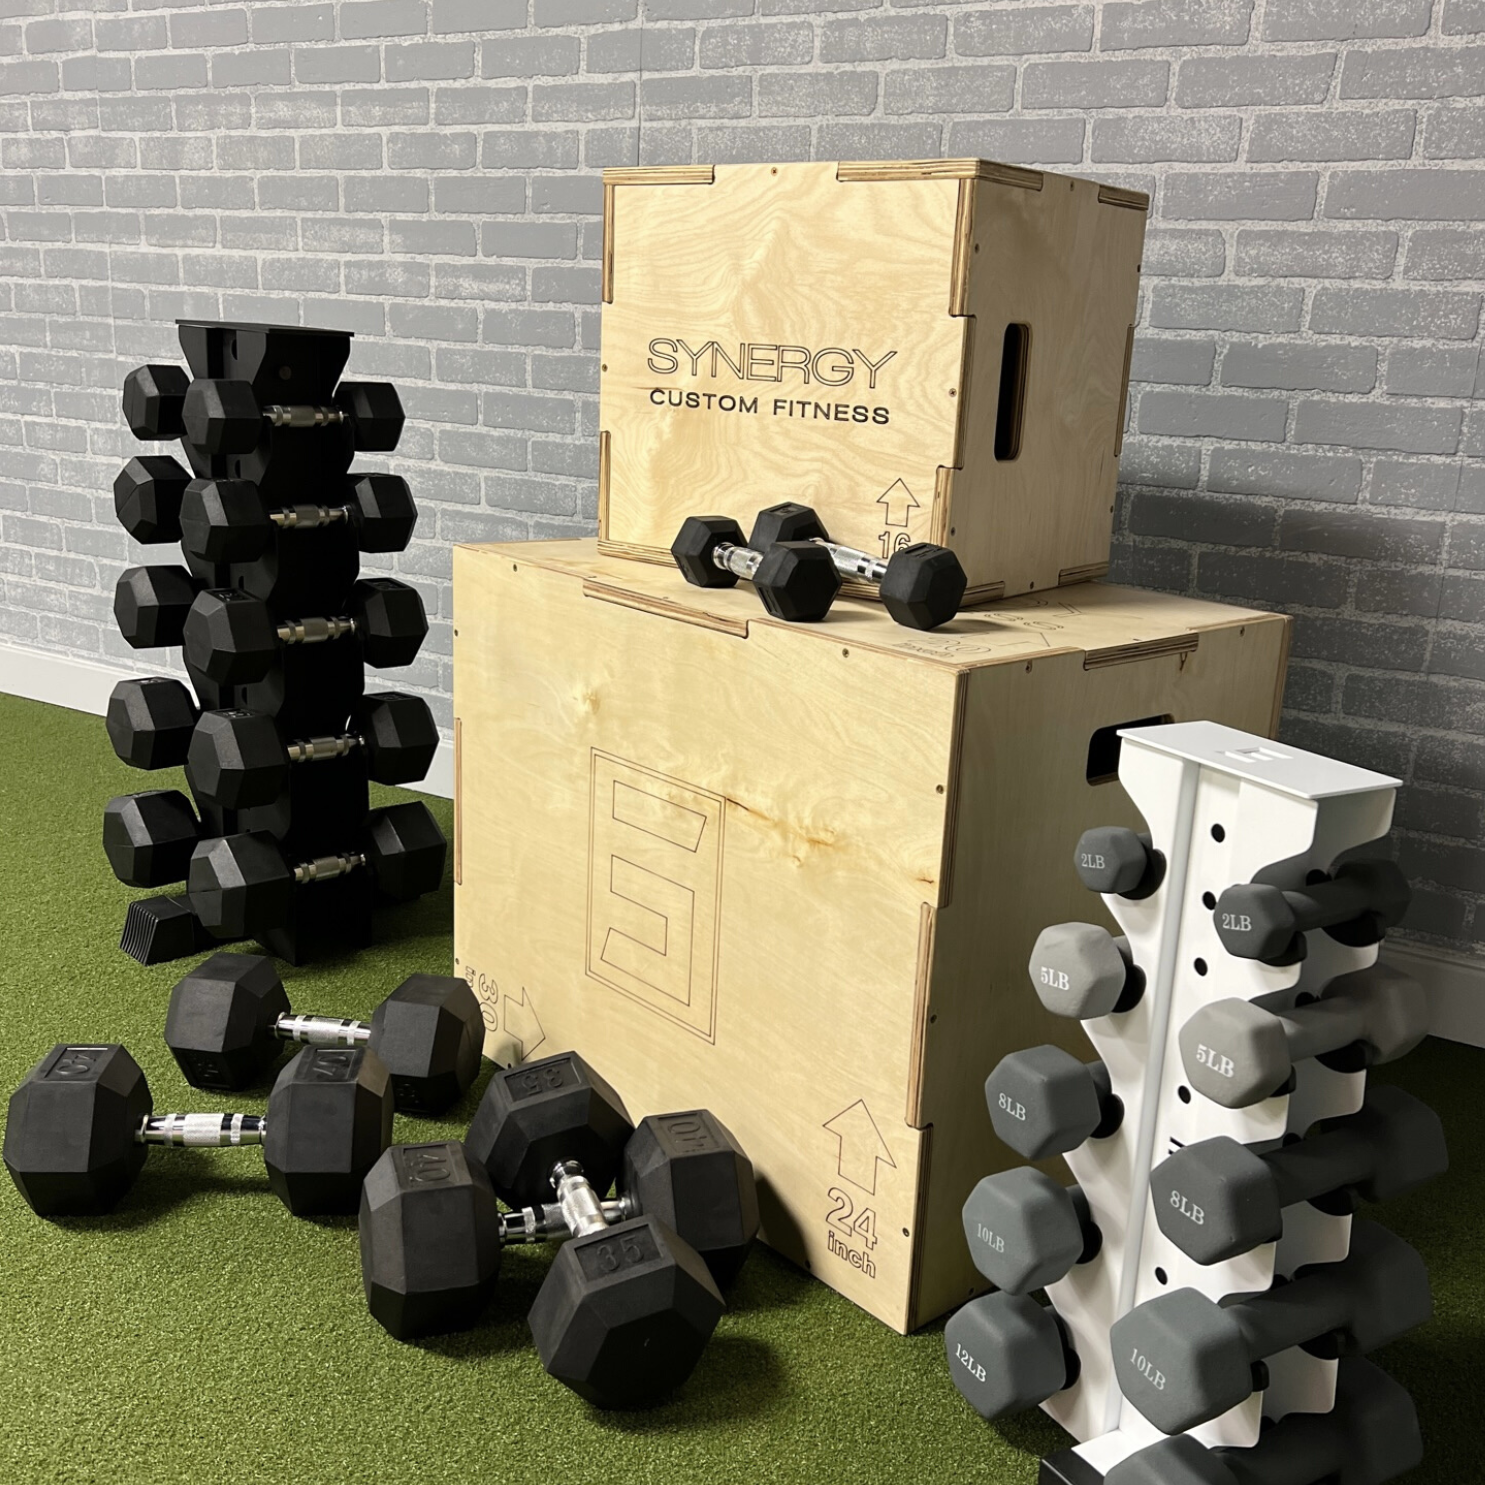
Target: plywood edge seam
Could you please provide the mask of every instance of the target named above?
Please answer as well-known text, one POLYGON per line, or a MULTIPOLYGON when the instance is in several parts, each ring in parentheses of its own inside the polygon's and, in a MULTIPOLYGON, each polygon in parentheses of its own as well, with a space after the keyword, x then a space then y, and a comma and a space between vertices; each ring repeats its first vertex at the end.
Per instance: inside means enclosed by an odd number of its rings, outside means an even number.
POLYGON ((1099 580, 1106 576, 1110 566, 1109 561, 1102 561, 1069 568, 1060 569, 1058 577, 1058 587, 1069 586, 1085 582, 1099 580))
POLYGON ((454 880, 456 886, 462 885, 463 877, 462 847, 463 843, 462 812, 464 793, 462 783, 462 719, 456 715, 454 721, 454 880))
POLYGON ((842 162, 837 165, 837 179, 842 182, 900 181, 936 179, 985 180, 995 183, 1038 191, 1043 188, 1044 176, 1042 171, 990 161, 970 159, 863 162, 842 162))
POLYGON ((600 540, 607 529, 608 525, 610 484, 611 478, 611 433, 607 430, 600 430, 598 448, 597 507, 597 521, 600 540))
POLYGON ((951 737, 947 768, 948 776, 944 782, 944 821, 936 907, 941 911, 952 903, 960 808, 961 782, 969 689, 973 667, 966 666, 959 669, 956 675, 951 717, 951 737))
POLYGON ((1135 641, 1130 643, 1085 651, 1082 668, 1089 670, 1174 655, 1187 655, 1198 649, 1200 637, 1198 633, 1190 632, 1180 635, 1171 635, 1147 641, 1135 641))
POLYGON ((641 167, 640 166, 609 167, 602 171, 603 186, 637 186, 713 184, 715 179, 715 166, 708 164, 641 167))
POLYGON ((918 1329, 924 1266, 927 1260, 928 1245, 924 1238, 932 1177, 933 1126, 929 1124, 922 1128, 918 1169, 918 1183, 915 1195, 912 1236, 913 1252, 903 1333, 908 1334, 918 1329))
POLYGON ((1282 712, 1283 699, 1287 678, 1287 671, 1293 634, 1294 622, 1292 616, 1282 615, 1282 630, 1270 724, 1268 734, 1275 739, 1278 735, 1282 712))
POLYGON ((746 639, 749 632, 749 622, 745 620, 733 620, 661 599, 585 579, 582 585, 583 596, 601 601, 746 639))
POLYGON ((960 316, 966 314, 969 294, 969 281, 975 229, 975 187, 972 179, 961 179, 958 193, 951 272, 949 315, 960 316))
POLYGON ((903 1119, 910 1128, 923 1128, 921 1115, 926 1057, 926 1044, 937 919, 937 912, 931 903, 921 903, 918 943, 915 967, 913 1021, 907 1084, 907 1100, 903 1119))
POLYGON ((603 304, 613 303, 614 257, 614 184, 605 178, 603 188, 602 234, 601 243, 601 300, 603 304))
POLYGON ((1150 198, 1146 193, 1135 190, 1100 184, 1098 190, 1098 201, 1103 204, 1145 212, 1149 210, 1150 198))
POLYGON ((641 561, 660 566, 667 566, 673 564, 673 557, 668 549, 608 539, 600 535, 597 542, 597 551, 601 555, 641 561))

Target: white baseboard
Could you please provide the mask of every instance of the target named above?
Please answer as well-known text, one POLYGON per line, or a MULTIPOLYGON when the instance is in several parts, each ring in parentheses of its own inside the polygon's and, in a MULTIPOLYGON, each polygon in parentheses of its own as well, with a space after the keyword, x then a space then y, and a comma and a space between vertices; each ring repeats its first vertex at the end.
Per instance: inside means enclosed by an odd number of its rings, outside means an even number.
MULTIPOLYGON (((100 716, 105 713, 109 697, 117 681, 137 673, 120 666, 64 655, 54 655, 14 645, 0 644, 0 692, 11 694, 100 716)), ((407 788, 439 797, 453 798, 454 789, 453 743, 442 741, 426 779, 407 788)))
POLYGON ((1381 956, 1391 966, 1412 976, 1422 985, 1430 1001, 1432 1035, 1485 1048, 1485 959, 1414 943, 1390 941, 1381 956))

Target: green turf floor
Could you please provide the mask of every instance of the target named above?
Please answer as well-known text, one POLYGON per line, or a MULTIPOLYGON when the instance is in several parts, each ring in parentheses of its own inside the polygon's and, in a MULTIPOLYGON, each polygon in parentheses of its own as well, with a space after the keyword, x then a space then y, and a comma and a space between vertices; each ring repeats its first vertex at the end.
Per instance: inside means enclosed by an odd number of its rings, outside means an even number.
MULTIPOLYGON (((258 1482, 598 1479, 628 1482, 1008 1482, 1033 1482, 1039 1456, 1068 1442, 1039 1411, 987 1427, 963 1405, 947 1377, 940 1324, 905 1340, 764 1249, 750 1257, 716 1337, 691 1382, 665 1408, 624 1416, 598 1414, 542 1373, 523 1321, 549 1260, 539 1248, 508 1252, 495 1305, 474 1333, 418 1347, 395 1343, 369 1317, 361 1294, 354 1218, 299 1221, 269 1195, 258 1151, 156 1151, 127 1199, 110 1218, 48 1222, 35 1218, 6 1180, 0 1190, 0 1485, 31 1480, 258 1482)), ((0 1091, 9 1091, 55 1041, 123 1041, 147 1071, 158 1110, 218 1106, 255 1112, 262 1097, 221 1098, 187 1088, 160 1039, 168 991, 189 962, 141 969, 115 947, 130 890, 113 881, 100 847, 101 806, 111 794, 179 783, 178 775, 142 776, 114 760, 100 719, 0 695, 0 1091)), ((1437 1106, 1449 1132, 1455 1167, 1442 1183, 1386 1208, 1385 1220, 1422 1251, 1434 1275, 1437 1317, 1426 1329, 1378 1356, 1417 1396, 1430 1455, 1412 1481, 1485 1481, 1479 1396, 1485 1383, 1485 1052, 1430 1042, 1388 1075, 1437 1106)), ((409 972, 451 972, 451 889, 385 917, 376 946, 348 960, 283 971, 296 1008, 362 1017, 409 972)), ((446 1125, 398 1118, 398 1140, 461 1134, 483 1088, 483 1078, 446 1125)), ((430 801, 448 829, 450 805, 430 801)))

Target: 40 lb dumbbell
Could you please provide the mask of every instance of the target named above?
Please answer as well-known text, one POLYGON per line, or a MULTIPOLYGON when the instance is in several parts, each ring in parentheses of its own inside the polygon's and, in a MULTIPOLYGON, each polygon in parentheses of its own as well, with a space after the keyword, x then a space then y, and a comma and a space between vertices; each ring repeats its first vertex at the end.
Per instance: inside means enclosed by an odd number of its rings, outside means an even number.
POLYGON ((334 1047, 367 1046, 388 1070, 395 1108, 403 1114, 438 1115, 450 1108, 472 1084, 480 1068, 484 1025, 480 1004, 465 980, 421 973, 408 977, 376 1009, 369 1022, 294 1012, 271 958, 218 951, 177 983, 169 1000, 164 1039, 188 1083, 197 1088, 234 1091, 259 1084, 268 1077, 290 1043, 334 1047))
POLYGON ((3 1150, 5 1163, 21 1195, 39 1216, 99 1214, 110 1210, 132 1186, 152 1146, 211 1148, 261 1144, 270 1188, 292 1212, 302 1216, 355 1212, 364 1178, 391 1141, 393 1107, 387 1070, 369 1049, 306 1048, 279 1073, 264 1116, 233 1114, 155 1114, 145 1074, 123 1046, 113 1045, 56 1045, 11 1097, 3 1150))
POLYGON ((748 547, 739 523, 725 517, 690 517, 684 522, 670 552, 687 583, 704 588, 731 588, 742 578, 750 580, 768 613, 791 623, 824 619, 839 592, 842 580, 828 551, 810 542, 778 542, 764 552, 748 547))
POLYGON ((399 396, 391 383, 341 381, 329 406, 302 404, 260 404, 250 381, 201 379, 191 382, 184 392, 178 415, 183 434, 168 433, 162 423, 160 432, 139 436, 168 437, 181 436, 206 454, 248 453, 256 448, 266 427, 301 429, 345 428, 350 431, 356 449, 363 452, 390 452, 396 448, 405 420, 399 396))

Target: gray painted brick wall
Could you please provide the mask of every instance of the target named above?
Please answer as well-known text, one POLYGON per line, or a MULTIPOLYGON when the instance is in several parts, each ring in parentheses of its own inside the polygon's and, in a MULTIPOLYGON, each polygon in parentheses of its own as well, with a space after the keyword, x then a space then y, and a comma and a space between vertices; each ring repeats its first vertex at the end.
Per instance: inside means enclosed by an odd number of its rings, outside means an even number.
POLYGON ((1478 0, 1181 0, 992 4, 905 0, 352 0, 203 4, 0 0, 0 641, 142 665, 116 638, 109 607, 118 570, 160 552, 132 549, 111 516, 110 482, 133 445, 118 417, 118 385, 131 364, 176 355, 175 316, 282 319, 354 329, 353 371, 398 382, 413 420, 391 465, 410 477, 424 514, 415 546, 378 566, 420 586, 434 623, 424 654, 406 675, 450 722, 449 542, 588 533, 594 522, 600 170, 606 164, 978 154, 1094 175, 1154 194, 1115 548, 1115 576, 1154 587, 1287 609, 1298 619, 1283 734, 1292 741, 1403 775, 1398 848, 1421 887, 1410 927, 1431 940, 1485 950, 1485 383, 1480 322, 1485 267, 1485 6, 1478 0))

